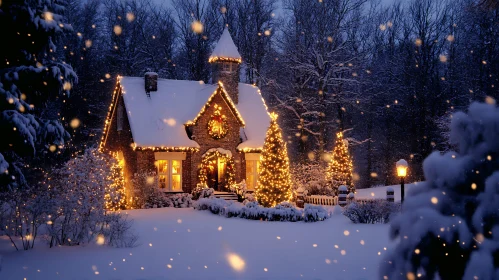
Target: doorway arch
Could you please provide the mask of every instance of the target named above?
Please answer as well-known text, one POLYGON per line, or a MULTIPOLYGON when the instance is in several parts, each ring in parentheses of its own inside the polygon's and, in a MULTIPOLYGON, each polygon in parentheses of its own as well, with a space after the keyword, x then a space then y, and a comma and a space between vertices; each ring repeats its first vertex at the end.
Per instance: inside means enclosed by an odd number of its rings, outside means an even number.
POLYGON ((199 172, 199 183, 215 190, 216 191, 220 191, 229 192, 231 185, 235 184, 235 170, 233 157, 230 151, 220 148, 211 148, 202 157, 199 172))

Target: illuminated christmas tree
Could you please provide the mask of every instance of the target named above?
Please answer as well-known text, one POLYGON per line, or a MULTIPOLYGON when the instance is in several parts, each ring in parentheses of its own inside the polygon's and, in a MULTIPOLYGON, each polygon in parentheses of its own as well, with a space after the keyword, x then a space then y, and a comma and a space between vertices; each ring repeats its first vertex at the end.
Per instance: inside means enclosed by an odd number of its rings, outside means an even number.
POLYGON ((267 132, 263 150, 261 154, 260 161, 259 177, 255 191, 256 198, 261 205, 265 207, 272 207, 282 202, 290 200, 292 195, 291 188, 291 183, 289 167, 289 162, 286 145, 283 139, 281 130, 277 123, 277 114, 273 113, 271 115, 271 123, 267 132))
POLYGON ((105 190, 105 208, 113 211, 125 209, 126 208, 125 191, 125 187, 123 164, 120 160, 113 158, 108 158, 107 165, 109 171, 107 175, 108 183, 105 190))
POLYGON ((336 134, 335 146, 331 156, 330 162, 329 162, 326 174, 326 179, 334 190, 337 190, 340 185, 345 185, 349 188, 349 192, 354 192, 353 177, 353 167, 352 160, 349 154, 348 147, 348 142, 343 138, 343 134, 341 131, 336 134))

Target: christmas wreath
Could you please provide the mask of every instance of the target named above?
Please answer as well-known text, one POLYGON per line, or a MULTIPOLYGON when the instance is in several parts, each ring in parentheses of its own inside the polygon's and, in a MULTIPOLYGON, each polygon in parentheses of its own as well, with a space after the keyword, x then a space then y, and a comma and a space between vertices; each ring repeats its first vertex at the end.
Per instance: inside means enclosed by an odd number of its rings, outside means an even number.
POLYGON ((221 114, 221 106, 219 106, 215 104, 215 111, 213 115, 211 117, 209 122, 208 123, 208 132, 211 137, 215 139, 220 139, 226 136, 226 135, 228 131, 229 127, 226 116, 221 114))

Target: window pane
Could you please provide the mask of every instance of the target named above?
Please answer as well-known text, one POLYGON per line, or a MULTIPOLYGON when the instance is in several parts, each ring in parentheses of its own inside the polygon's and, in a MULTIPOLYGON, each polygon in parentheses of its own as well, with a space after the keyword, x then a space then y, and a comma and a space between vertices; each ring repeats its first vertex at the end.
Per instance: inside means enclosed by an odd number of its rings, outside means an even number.
POLYGON ((251 160, 247 160, 246 163, 246 181, 247 187, 249 190, 253 190, 254 188, 255 182, 254 173, 255 161, 251 160))
POLYGON ((168 183, 168 175, 159 175, 159 179, 158 177, 159 183, 159 188, 162 189, 167 189, 168 183))
POLYGON ((182 190, 181 185, 181 175, 179 174, 177 175, 172 175, 172 190, 175 191, 180 191, 182 190))
POLYGON ((172 174, 181 174, 181 161, 177 160, 172 160, 172 174))
POLYGON ((254 176, 252 175, 248 175, 246 179, 247 189, 248 190, 254 190, 255 180, 254 181, 254 176))
POLYGON ((219 183, 224 181, 225 177, 225 173, 226 169, 225 170, 226 164, 226 162, 224 158, 218 158, 218 181, 219 183))
POLYGON ((157 163, 158 170, 158 174, 162 174, 163 173, 167 174, 168 172, 168 160, 158 160, 157 163))

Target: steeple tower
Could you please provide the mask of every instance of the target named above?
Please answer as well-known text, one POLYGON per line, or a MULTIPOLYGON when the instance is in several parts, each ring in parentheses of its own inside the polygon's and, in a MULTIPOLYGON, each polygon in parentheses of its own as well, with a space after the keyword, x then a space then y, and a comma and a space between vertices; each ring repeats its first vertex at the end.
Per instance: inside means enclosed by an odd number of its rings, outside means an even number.
POLYGON ((227 27, 226 27, 215 48, 208 61, 212 64, 212 79, 213 83, 222 82, 225 89, 235 104, 238 104, 238 88, 240 69, 240 64, 242 59, 231 37, 227 27))

